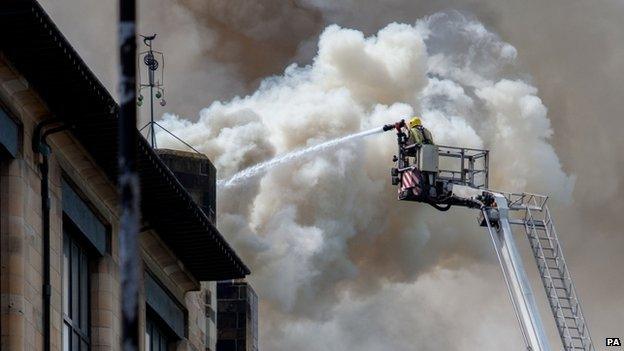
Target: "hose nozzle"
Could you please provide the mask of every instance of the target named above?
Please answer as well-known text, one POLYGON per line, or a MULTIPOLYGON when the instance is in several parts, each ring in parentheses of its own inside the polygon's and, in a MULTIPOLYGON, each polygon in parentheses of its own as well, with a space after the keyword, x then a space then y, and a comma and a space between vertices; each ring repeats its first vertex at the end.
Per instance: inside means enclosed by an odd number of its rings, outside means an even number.
POLYGON ((390 130, 395 129, 399 132, 401 128, 405 126, 405 120, 402 119, 401 121, 391 124, 384 125, 383 127, 383 131, 385 132, 390 130))
POLYGON ((383 130, 384 132, 394 129, 394 124, 388 124, 383 126, 383 130))

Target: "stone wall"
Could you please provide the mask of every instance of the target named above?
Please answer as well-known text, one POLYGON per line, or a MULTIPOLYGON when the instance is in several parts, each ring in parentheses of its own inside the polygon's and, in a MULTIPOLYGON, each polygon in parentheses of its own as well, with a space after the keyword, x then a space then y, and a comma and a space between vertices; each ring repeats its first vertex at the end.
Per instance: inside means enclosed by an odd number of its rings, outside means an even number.
MULTIPOLYGON (((0 101, 22 125, 21 151, 16 159, 2 162, 0 172, 0 308, 1 328, 0 345, 1 350, 43 350, 43 320, 42 291, 43 277, 41 187, 41 175, 38 167, 40 156, 32 152, 31 143, 34 126, 40 121, 51 117, 45 105, 29 85, 6 61, 0 53, 0 101)), ((62 177, 67 177, 76 185, 92 206, 111 227, 111 251, 95 261, 90 275, 91 295, 91 350, 119 350, 120 331, 120 283, 117 229, 118 221, 116 189, 83 148, 68 132, 60 132, 47 137, 51 150, 50 165, 51 221, 50 231, 51 253, 51 338, 52 350, 62 350, 62 266, 62 226, 61 183, 62 177)), ((171 292, 188 311, 188 339, 178 343, 176 350, 203 350, 203 331, 199 321, 203 311, 203 296, 198 292, 199 284, 159 238, 156 232, 151 230, 141 233, 140 245, 145 264, 171 292)), ((142 331, 146 319, 142 312, 140 320, 142 331)), ((141 309, 145 311, 144 302, 141 309)))

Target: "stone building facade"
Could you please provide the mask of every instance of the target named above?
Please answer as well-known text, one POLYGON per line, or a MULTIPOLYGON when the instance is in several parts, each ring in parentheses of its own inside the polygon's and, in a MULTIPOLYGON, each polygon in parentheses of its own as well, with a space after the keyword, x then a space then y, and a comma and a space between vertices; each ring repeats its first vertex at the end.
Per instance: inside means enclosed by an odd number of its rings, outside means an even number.
POLYGON ((249 283, 242 280, 235 280, 231 281, 222 281, 217 283, 217 299, 218 307, 217 330, 217 351, 258 351, 258 297, 255 291, 249 283))
MULTIPOLYGON (((116 104, 35 0, 7 0, 0 4, 0 325, 0 349, 5 350, 120 350, 120 281, 118 240, 119 218, 115 180, 116 104), (45 70, 38 68, 36 60, 44 62, 45 70)), ((140 300, 141 350, 210 350, 206 310, 208 283, 201 282, 245 277, 250 272, 214 226, 214 213, 210 219, 152 149, 141 139, 139 145, 142 194, 140 246, 143 277, 140 300)))

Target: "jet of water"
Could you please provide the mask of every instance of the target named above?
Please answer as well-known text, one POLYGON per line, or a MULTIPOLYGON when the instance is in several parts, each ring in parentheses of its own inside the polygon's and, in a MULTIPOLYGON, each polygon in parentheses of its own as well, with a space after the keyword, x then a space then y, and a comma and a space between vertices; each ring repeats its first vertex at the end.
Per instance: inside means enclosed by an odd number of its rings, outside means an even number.
POLYGON ((382 126, 361 132, 356 133, 315 145, 306 148, 293 151, 255 165, 241 171, 235 174, 228 180, 219 180, 217 183, 218 186, 230 187, 252 178, 270 169, 306 156, 320 152, 344 143, 375 134, 383 132, 382 126))

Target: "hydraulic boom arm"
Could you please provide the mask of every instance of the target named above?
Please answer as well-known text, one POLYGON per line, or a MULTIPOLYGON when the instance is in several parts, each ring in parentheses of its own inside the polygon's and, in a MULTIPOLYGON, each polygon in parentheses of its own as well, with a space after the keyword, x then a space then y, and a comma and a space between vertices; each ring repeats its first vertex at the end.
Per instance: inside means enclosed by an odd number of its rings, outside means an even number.
POLYGON ((546 203, 547 196, 525 193, 513 194, 488 191, 489 164, 489 151, 476 149, 413 143, 408 142, 405 121, 383 126, 383 131, 396 130, 398 149, 393 159, 395 166, 391 170, 392 184, 398 186, 398 200, 427 203, 439 210, 448 210, 452 205, 481 209, 479 224, 487 228, 495 249, 514 310, 519 323, 525 346, 530 351, 551 351, 549 341, 545 332, 533 291, 516 244, 511 226, 522 227, 529 241, 562 344, 565 351, 595 351, 594 347, 568 267, 564 258, 561 245, 546 203))

